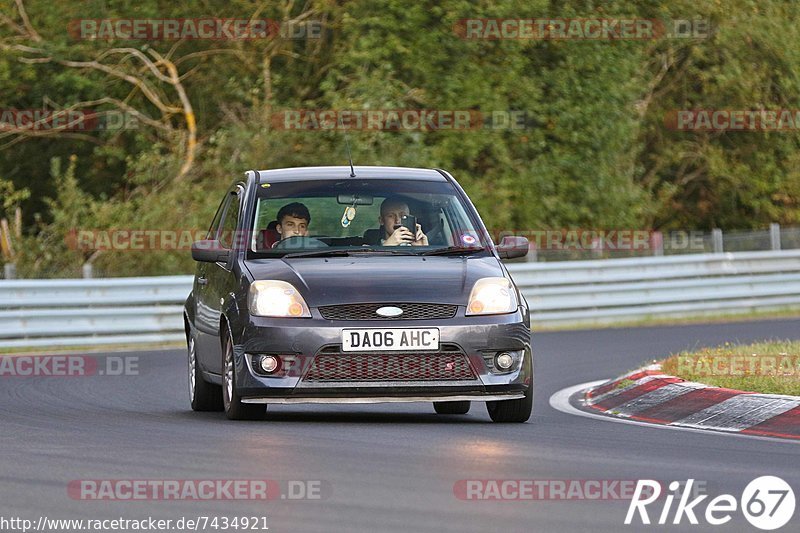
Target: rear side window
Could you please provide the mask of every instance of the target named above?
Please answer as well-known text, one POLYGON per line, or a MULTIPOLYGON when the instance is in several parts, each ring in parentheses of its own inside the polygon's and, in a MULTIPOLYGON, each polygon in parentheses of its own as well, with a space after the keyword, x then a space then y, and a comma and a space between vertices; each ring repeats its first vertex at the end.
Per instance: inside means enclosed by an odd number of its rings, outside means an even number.
POLYGON ((224 214, 219 237, 220 244, 225 248, 232 248, 234 235, 236 230, 240 211, 240 199, 238 191, 230 192, 230 200, 224 214))
POLYGON ((219 228, 224 211, 227 204, 228 196, 227 194, 221 201, 213 220, 206 236, 206 239, 216 239, 219 232, 219 228))

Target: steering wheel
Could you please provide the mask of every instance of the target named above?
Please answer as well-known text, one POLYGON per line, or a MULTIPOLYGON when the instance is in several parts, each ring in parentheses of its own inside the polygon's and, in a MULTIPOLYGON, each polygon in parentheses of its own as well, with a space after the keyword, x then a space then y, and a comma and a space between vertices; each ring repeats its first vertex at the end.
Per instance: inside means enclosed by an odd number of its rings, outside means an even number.
POLYGON ((315 249, 328 247, 328 245, 316 238, 304 236, 294 236, 283 239, 276 244, 272 249, 295 250, 315 249))

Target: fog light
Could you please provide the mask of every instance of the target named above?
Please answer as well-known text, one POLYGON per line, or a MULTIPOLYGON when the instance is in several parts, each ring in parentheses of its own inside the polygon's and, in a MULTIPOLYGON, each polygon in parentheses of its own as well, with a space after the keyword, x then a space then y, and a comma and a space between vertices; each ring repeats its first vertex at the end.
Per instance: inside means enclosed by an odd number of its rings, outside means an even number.
POLYGON ((279 360, 277 357, 270 355, 265 355, 260 357, 259 361, 259 365, 262 371, 267 374, 275 372, 279 366, 279 360))
POLYGON ((503 370, 509 370, 513 366, 514 362, 514 358, 511 353, 502 352, 496 356, 495 360, 495 364, 498 369, 503 370))

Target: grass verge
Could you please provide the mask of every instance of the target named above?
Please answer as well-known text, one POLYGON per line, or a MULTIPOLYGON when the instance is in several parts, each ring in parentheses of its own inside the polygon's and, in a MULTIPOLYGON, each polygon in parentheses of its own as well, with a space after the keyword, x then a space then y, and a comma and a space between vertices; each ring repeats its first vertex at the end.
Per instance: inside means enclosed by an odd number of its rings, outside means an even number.
POLYGON ((744 345, 737 345, 729 343, 712 348, 707 348, 692 352, 683 352, 671 356, 662 363, 663 372, 688 380, 715 386, 762 393, 800 396, 800 341, 781 340, 744 345))
POLYGON ((661 317, 651 316, 635 319, 620 319, 607 322, 597 321, 590 321, 551 325, 543 324, 537 324, 535 317, 532 317, 532 325, 534 332, 541 332, 586 329, 606 329, 640 327, 684 325, 715 323, 727 323, 759 320, 800 318, 800 307, 790 306, 776 309, 758 310, 745 312, 709 313, 691 314, 683 316, 669 316, 661 317))
POLYGON ((185 342, 164 342, 162 343, 118 344, 82 346, 64 346, 44 347, 0 348, 0 355, 45 355, 68 354, 99 354, 121 352, 160 350, 185 349, 186 345, 185 342))

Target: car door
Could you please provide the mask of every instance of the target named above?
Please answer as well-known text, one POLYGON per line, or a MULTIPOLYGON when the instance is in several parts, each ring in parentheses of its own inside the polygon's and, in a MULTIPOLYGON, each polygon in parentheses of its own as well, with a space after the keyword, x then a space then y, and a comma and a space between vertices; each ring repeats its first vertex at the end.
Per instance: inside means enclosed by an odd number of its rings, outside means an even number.
MULTIPOLYGON (((227 263, 199 263, 195 284, 197 308, 196 323, 198 334, 198 359, 203 369, 214 374, 221 375, 222 370, 221 353, 221 343, 219 333, 222 300, 231 283, 231 260, 227 263)), ((234 236, 241 208, 242 187, 237 185, 227 192, 221 205, 216 226, 212 225, 208 238, 218 240, 223 248, 232 250, 234 236)))

